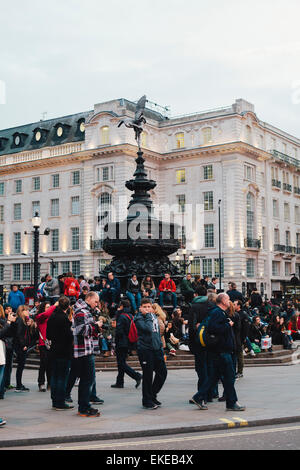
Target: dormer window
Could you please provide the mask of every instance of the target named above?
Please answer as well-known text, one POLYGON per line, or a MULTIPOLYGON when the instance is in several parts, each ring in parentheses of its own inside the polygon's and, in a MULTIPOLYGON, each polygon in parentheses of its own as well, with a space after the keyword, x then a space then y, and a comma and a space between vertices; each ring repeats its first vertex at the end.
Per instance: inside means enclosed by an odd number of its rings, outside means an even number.
POLYGON ((59 123, 55 125, 55 130, 54 139, 57 140, 61 140, 66 138, 69 132, 71 126, 66 124, 59 123))
POLYGON ((0 136, 0 151, 3 151, 5 148, 9 140, 10 139, 5 138, 1 138, 0 136))
POLYGON ((12 148, 14 148, 23 147, 28 136, 27 134, 21 133, 17 133, 13 134, 13 141, 11 147, 12 148))
POLYGON ((85 129, 85 120, 86 119, 82 118, 77 121, 77 122, 76 137, 82 138, 84 137, 85 129))
POLYGON ((45 142, 48 134, 49 132, 47 129, 37 128, 33 130, 33 135, 34 133, 31 143, 33 145, 38 145, 45 142))

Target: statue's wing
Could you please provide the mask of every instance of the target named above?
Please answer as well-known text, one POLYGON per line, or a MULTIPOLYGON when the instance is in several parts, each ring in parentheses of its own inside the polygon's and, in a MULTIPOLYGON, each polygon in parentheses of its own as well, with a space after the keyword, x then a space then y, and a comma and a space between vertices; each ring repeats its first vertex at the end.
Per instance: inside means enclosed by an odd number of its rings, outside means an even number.
POLYGON ((135 121, 139 121, 139 120, 143 114, 146 104, 147 99, 145 94, 143 97, 141 97, 137 104, 135 115, 135 121))

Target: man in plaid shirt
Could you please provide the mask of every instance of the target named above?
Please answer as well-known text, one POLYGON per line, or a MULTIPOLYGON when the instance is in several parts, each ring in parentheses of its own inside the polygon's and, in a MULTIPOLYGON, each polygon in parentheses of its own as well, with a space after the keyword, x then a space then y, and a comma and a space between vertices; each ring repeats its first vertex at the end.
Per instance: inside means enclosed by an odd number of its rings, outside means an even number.
POLYGON ((94 346, 95 342, 95 338, 99 333, 102 326, 102 321, 95 321, 92 313, 99 301, 99 295, 95 292, 89 292, 86 296, 85 301, 79 299, 74 306, 73 324, 74 346, 74 359, 77 376, 80 379, 78 391, 78 415, 85 417, 96 417, 101 415, 98 410, 91 407, 90 402, 91 390, 94 382, 95 374, 94 346))

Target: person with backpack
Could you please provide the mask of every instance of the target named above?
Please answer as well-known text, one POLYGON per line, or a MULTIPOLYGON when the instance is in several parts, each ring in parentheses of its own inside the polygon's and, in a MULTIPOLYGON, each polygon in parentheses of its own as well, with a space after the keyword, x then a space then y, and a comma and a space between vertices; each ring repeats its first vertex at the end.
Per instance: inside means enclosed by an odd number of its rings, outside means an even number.
POLYGON ((153 312, 152 302, 147 298, 142 300, 139 311, 134 320, 137 328, 138 338, 137 348, 139 360, 143 371, 142 384, 142 403, 144 408, 150 410, 156 410, 161 404, 157 399, 157 395, 163 386, 167 377, 167 370, 164 358, 163 346, 162 344, 159 325, 157 317, 153 312), (153 381, 153 373, 156 374, 153 381))
POLYGON ((137 333, 135 324, 133 320, 133 315, 130 313, 126 313, 125 309, 120 311, 122 312, 118 315, 116 324, 115 339, 116 355, 118 367, 118 372, 117 379, 115 384, 111 385, 111 388, 124 388, 124 375, 126 374, 134 380, 136 381, 136 388, 138 388, 140 384, 142 379, 142 375, 133 369, 127 364, 126 359, 131 345, 137 342, 137 333))
POLYGON ((66 273, 66 277, 64 281, 64 295, 70 299, 70 301, 71 305, 75 304, 79 297, 80 293, 80 286, 78 282, 74 276, 72 272, 66 273))

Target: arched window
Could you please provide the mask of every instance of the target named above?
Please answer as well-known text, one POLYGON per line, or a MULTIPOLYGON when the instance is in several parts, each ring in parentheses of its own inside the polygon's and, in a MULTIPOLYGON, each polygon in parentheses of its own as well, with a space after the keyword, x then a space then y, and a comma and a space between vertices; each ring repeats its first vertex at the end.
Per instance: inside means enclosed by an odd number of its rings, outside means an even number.
POLYGON ((202 129, 203 144, 206 145, 212 142, 212 129, 211 127, 207 127, 202 129))
POLYGON ((109 128, 108 126, 104 126, 100 129, 101 141, 101 145, 108 145, 109 143, 109 128))
POLYGON ((246 204, 247 224, 247 238, 253 240, 254 238, 254 219, 255 203, 254 196, 249 192, 248 191, 246 204))
POLYGON ((177 133, 175 137, 176 137, 176 148, 183 148, 185 144, 184 139, 184 134, 183 132, 181 133, 177 133))
POLYGON ((107 223, 111 221, 112 215, 112 197, 110 193, 105 192, 101 194, 98 198, 98 212, 97 210, 98 218, 98 227, 102 232, 106 223, 107 223))

